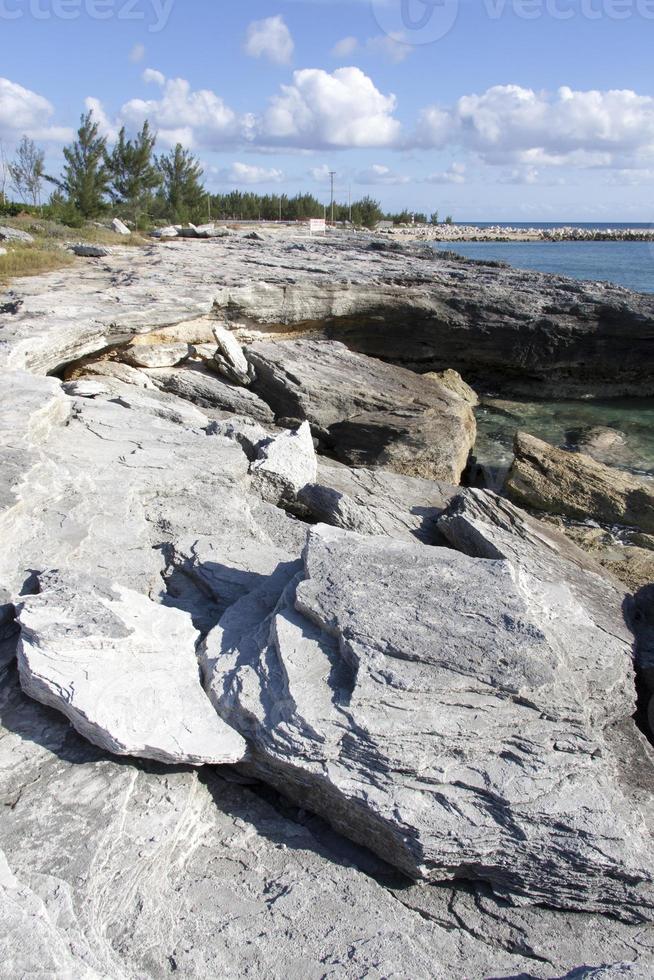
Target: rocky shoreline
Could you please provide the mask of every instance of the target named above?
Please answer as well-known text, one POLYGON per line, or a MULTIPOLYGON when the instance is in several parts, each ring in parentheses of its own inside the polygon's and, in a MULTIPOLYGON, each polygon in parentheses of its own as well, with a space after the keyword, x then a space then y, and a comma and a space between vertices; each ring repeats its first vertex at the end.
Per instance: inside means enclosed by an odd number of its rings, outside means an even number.
MULTIPOLYGON (((654 556, 654 484, 619 473, 590 455, 553 448, 525 433, 516 437, 516 459, 501 495, 470 485, 477 379, 552 392, 654 392, 654 298, 611 287, 445 258, 423 248, 364 238, 306 241, 233 234, 214 240, 178 240, 81 260, 74 269, 15 283, 0 300, 0 799, 0 907, 7 974, 123 978, 178 976, 508 978, 650 977, 654 968, 654 758, 647 709, 654 690, 654 588, 650 578, 628 590, 565 526, 580 516, 630 528, 641 550, 654 556)), ((608 436, 597 432, 577 448, 599 455, 608 436)))
POLYGON ((400 241, 467 242, 654 242, 654 228, 601 228, 566 226, 557 227, 529 228, 496 226, 457 225, 419 226, 404 226, 387 230, 385 234, 400 241))

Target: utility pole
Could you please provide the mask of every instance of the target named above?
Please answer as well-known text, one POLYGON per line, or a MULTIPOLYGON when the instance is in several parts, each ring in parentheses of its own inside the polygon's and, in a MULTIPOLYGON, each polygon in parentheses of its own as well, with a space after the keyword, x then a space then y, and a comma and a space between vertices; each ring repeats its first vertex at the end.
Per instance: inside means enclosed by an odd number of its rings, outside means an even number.
POLYGON ((329 171, 331 186, 331 222, 333 226, 334 220, 334 179, 336 175, 336 172, 329 171))

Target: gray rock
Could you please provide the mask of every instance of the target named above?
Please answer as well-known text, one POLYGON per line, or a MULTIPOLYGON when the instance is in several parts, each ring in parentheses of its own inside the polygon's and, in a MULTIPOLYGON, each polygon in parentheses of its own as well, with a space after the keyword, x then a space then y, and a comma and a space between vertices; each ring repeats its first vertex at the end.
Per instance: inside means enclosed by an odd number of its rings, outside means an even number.
POLYGON ((119 755, 139 756, 164 762, 196 765, 239 762, 245 754, 245 741, 217 717, 200 685, 195 649, 199 637, 186 613, 153 602, 141 594, 99 580, 51 573, 39 576, 40 594, 21 600, 17 610, 21 630, 18 658, 22 690, 40 702, 63 712, 82 735, 98 746, 119 755))
MULTIPOLYGON (((606 912, 634 921, 652 917, 652 847, 643 837, 643 816, 625 791, 604 728, 612 721, 630 719, 634 701, 629 644, 596 625, 565 584, 550 591, 510 561, 475 559, 444 549, 357 535, 321 526, 311 531, 303 559, 305 569, 280 595, 262 604, 252 594, 231 607, 208 638, 204 655, 208 690, 221 716, 245 735, 253 749, 247 769, 323 816, 342 833, 369 847, 411 877, 442 881, 462 876, 487 881, 500 896, 562 908, 606 912)), ((639 765, 652 767, 646 747, 638 743, 639 765)))
POLYGON ((233 416, 222 421, 216 421, 211 424, 210 432, 232 440, 239 444, 250 461, 255 461, 258 450, 262 442, 270 440, 271 434, 257 422, 246 416, 233 416))
POLYGON ((173 344, 169 345, 161 344, 135 344, 120 352, 120 359, 132 367, 149 369, 173 367, 188 359, 191 352, 188 344, 173 344))
POLYGON ((377 535, 384 534, 409 540, 417 539, 431 545, 440 538, 435 523, 460 488, 445 484, 396 474, 387 470, 331 466, 323 459, 319 463, 317 483, 303 488, 298 495, 299 501, 317 521, 361 533, 377 535))
POLYGON ((173 239, 178 237, 178 229, 174 226, 166 226, 166 227, 155 229, 150 232, 151 237, 160 239, 165 238, 173 239))
POLYGON ((421 377, 434 380, 462 398, 475 408, 479 403, 479 397, 472 387, 466 383, 458 372, 451 369, 439 372, 427 372, 421 377))
POLYGON ((384 466, 396 472, 458 484, 475 439, 476 425, 470 406, 437 383, 419 378, 411 372, 351 352, 339 343, 299 340, 274 343, 257 343, 247 348, 247 356, 258 374, 254 389, 273 409, 277 415, 306 419, 341 460, 351 465, 384 466))
POLYGON ((645 481, 626 473, 604 465, 587 455, 558 449, 526 433, 518 432, 515 438, 515 459, 506 481, 505 488, 507 495, 518 504, 540 510, 584 520, 590 517, 603 523, 635 526, 646 532, 654 532, 654 481, 645 481))
POLYGON ((70 250, 77 256, 89 258, 105 258, 110 254, 108 249, 102 246, 93 245, 82 243, 75 243, 69 246, 70 250))
POLYGON ((237 384, 248 386, 253 378, 253 372, 240 345, 231 331, 222 324, 216 324, 213 329, 214 336, 217 346, 217 350, 214 356, 219 372, 223 374, 231 381, 237 384))
POLYGON ((5 226, 0 226, 0 241, 14 241, 29 244, 34 243, 34 237, 30 234, 19 229, 5 226))
POLYGON ((189 363, 182 368, 149 370, 148 376, 155 386, 206 409, 215 409, 249 417, 265 425, 273 422, 274 416, 268 405, 252 391, 229 383, 219 378, 202 364, 189 363))
POLYGON ((277 504, 286 501, 294 501, 303 487, 316 481, 318 464, 309 425, 306 421, 295 431, 284 431, 270 440, 260 444, 257 454, 257 458, 252 464, 250 471, 253 477, 253 485, 263 498, 277 504))
POLYGON ((114 232, 123 236, 129 236, 131 233, 129 227, 118 218, 114 218, 111 223, 111 227, 114 232))
POLYGON ((76 370, 68 373, 67 380, 74 380, 91 377, 114 378, 126 384, 151 390, 155 387, 145 373, 127 364, 111 359, 85 363, 76 370))

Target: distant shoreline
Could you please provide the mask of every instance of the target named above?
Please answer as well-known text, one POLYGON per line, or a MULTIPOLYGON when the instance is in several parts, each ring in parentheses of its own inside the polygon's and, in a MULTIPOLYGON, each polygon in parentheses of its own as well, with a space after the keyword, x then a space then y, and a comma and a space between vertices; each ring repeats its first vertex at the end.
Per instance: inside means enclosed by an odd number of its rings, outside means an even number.
POLYGON ((576 227, 570 226, 531 228, 518 227, 463 225, 452 224, 432 226, 402 226, 378 231, 393 238, 415 241, 456 242, 593 242, 654 242, 654 227, 609 228, 605 227, 576 227))

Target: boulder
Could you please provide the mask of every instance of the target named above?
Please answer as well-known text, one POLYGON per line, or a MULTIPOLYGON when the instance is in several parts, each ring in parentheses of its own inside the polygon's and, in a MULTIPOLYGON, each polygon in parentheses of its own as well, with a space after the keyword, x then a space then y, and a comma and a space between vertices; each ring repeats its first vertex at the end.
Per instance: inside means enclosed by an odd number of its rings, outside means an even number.
POLYGON ((150 236, 154 238, 161 239, 166 238, 173 239, 178 237, 178 229, 174 226, 166 226, 166 227, 155 229, 150 232, 150 236))
POLYGON ((168 345, 162 344, 139 344, 133 345, 120 352, 121 359, 129 365, 138 368, 160 368, 173 367, 188 359, 191 352, 188 345, 181 343, 168 345))
POLYGON ((252 462, 256 459, 260 445, 264 442, 270 442, 271 434, 252 418, 245 416, 232 416, 224 420, 218 420, 212 423, 208 431, 212 434, 220 435, 239 444, 248 459, 252 462))
POLYGON ((365 534, 382 535, 412 540, 417 539, 429 544, 435 543, 440 537, 436 527, 436 521, 450 501, 458 492, 459 488, 446 484, 401 475, 385 470, 329 465, 329 461, 319 460, 317 483, 306 485, 298 495, 298 499, 315 521, 365 534))
POLYGON ((644 481, 619 470, 608 467, 587 455, 558 449, 526 433, 518 432, 515 438, 515 459, 507 477, 505 491, 510 498, 523 506, 583 520, 590 517, 605 524, 635 526, 646 532, 654 532, 654 482, 644 481))
POLYGON ((472 387, 467 384, 458 372, 452 369, 448 369, 440 372, 426 372, 422 377, 431 379, 456 394, 475 408, 479 403, 479 397, 472 387))
POLYGON ((13 241, 28 244, 34 243, 34 237, 27 232, 15 228, 4 226, 0 226, 0 241, 13 241))
POLYGON ((78 379, 91 377, 114 378, 126 384, 135 386, 140 388, 151 389, 155 387, 144 372, 132 366, 113 359, 85 362, 65 373, 66 381, 74 381, 78 379))
POLYGON ((274 419, 273 413, 267 404, 251 390, 230 383, 220 378, 202 364, 189 363, 183 367, 173 369, 167 368, 147 370, 148 376, 155 386, 204 408, 248 416, 264 425, 272 423, 274 419))
POLYGON ((3 256, 7 254, 7 249, 2 247, 0 247, 0 256, 3 256))
POLYGON ((199 637, 186 613, 158 604, 132 590, 111 586, 108 582, 83 576, 64 576, 54 572, 39 575, 40 594, 22 599, 17 609, 21 632, 18 653, 21 687, 31 697, 64 713, 78 731, 91 742, 115 754, 143 757, 166 763, 200 765, 238 762, 245 754, 245 741, 217 717, 200 685, 195 649, 199 637))
MULTIPOLYGON (((651 918, 654 899, 651 844, 643 833, 643 814, 629 794, 604 728, 617 719, 630 721, 634 697, 629 642, 596 624, 571 590, 561 583, 549 590, 512 560, 471 558, 453 551, 384 538, 362 536, 320 525, 310 531, 301 572, 276 594, 252 593, 231 607, 208 637, 203 658, 208 691, 221 717, 247 737, 252 749, 244 769, 324 817, 342 833, 376 852, 410 877, 438 882, 468 876, 488 883, 499 896, 558 908, 601 911, 633 921, 651 918)), ((652 772, 652 758, 634 731, 632 742, 640 765, 652 772)), ((619 616, 619 608, 604 609, 605 616, 619 616)))
POLYGON ((317 475, 317 459, 308 422, 304 422, 296 431, 285 431, 259 445, 256 459, 252 464, 250 471, 253 477, 253 485, 263 498, 274 503, 293 502, 302 488, 309 484, 315 483, 317 475))
POLYGON ((313 430, 341 461, 356 466, 381 466, 403 474, 454 483, 459 482, 475 439, 476 425, 470 406, 439 384, 419 377, 411 372, 352 352, 340 343, 309 340, 260 342, 247 347, 247 357, 258 373, 253 388, 273 409, 277 417, 293 417, 308 420, 313 430))
POLYGON ((111 225, 112 230, 116 233, 123 236, 129 236, 131 232, 127 225, 117 218, 113 218, 111 225))
POLYGON ((246 358, 242 348, 231 331, 224 324, 217 324, 212 328, 217 347, 214 356, 214 360, 220 373, 236 384, 248 386, 252 379, 254 373, 246 358))
POLYGON ((69 246, 70 250, 76 255, 80 257, 93 258, 102 258, 106 257, 110 254, 108 249, 102 246, 80 243, 76 243, 69 246))

